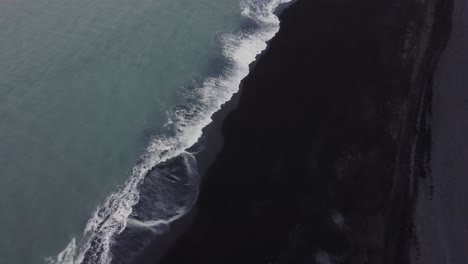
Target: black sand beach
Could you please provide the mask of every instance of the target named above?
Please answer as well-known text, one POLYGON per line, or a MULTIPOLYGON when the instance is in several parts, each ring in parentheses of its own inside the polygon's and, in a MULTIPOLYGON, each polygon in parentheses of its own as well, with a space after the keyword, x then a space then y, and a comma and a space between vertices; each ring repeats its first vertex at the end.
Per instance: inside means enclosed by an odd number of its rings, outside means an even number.
POLYGON ((135 263, 288 263, 410 263, 415 237, 413 217, 421 179, 428 178, 430 154, 430 121, 433 75, 435 66, 447 40, 450 27, 451 4, 450 0, 410 1, 361 0, 357 1, 299 0, 281 12, 281 30, 243 81, 240 92, 214 116, 214 122, 206 128, 203 143, 206 149, 196 155, 203 175, 199 198, 195 207, 190 213, 172 226, 173 232, 158 241, 135 263))

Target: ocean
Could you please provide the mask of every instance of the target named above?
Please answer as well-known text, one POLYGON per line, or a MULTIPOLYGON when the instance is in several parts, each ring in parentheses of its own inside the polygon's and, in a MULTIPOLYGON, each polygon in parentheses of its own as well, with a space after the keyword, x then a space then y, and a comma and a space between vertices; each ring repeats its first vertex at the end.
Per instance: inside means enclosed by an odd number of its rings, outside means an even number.
POLYGON ((129 263, 139 252, 128 249, 127 256, 117 257, 113 252, 126 233, 159 235, 168 231, 167 224, 185 214, 195 202, 198 194, 198 176, 194 156, 186 150, 197 142, 205 126, 210 123, 212 114, 237 91, 241 80, 248 74, 249 66, 278 30, 279 22, 273 12, 279 4, 289 0, 143 0, 139 1, 117 0, 4 0, 0 5, 0 263, 11 264, 44 263, 64 264, 93 263, 129 263), (165 168, 161 163, 174 157, 180 168, 165 168))

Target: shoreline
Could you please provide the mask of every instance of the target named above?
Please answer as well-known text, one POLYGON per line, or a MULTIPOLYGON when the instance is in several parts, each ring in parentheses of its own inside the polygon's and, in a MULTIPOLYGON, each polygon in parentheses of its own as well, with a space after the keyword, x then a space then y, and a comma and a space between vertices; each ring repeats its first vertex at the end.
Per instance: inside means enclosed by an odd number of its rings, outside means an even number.
POLYGON ((195 202, 198 191, 198 171, 194 169, 196 164, 192 154, 186 151, 198 142, 203 133, 203 128, 211 123, 213 114, 237 92, 241 80, 248 74, 250 65, 266 47, 266 42, 274 36, 279 28, 279 21, 272 12, 282 0, 259 1, 255 0, 242 0, 240 5, 242 20, 238 31, 218 35, 223 50, 222 55, 226 67, 215 70, 220 75, 208 76, 201 81, 194 80, 193 85, 187 86, 183 104, 176 105, 168 114, 168 121, 165 125, 166 134, 156 134, 151 137, 145 151, 140 157, 131 171, 129 178, 96 209, 86 225, 84 233, 78 243, 74 239, 56 257, 57 262, 71 261, 86 262, 111 262, 114 256, 116 261, 126 263, 130 262, 143 251, 146 245, 153 240, 151 236, 158 236, 168 231, 169 224, 187 213, 195 202))
MULTIPOLYGON (((410 263, 410 252, 414 238, 411 234, 415 197, 411 191, 419 182, 407 180, 412 162, 419 168, 414 179, 426 178, 423 159, 411 160, 411 146, 418 134, 412 125, 421 109, 426 115, 430 105, 432 67, 410 71, 399 57, 403 34, 409 22, 398 13, 402 10, 411 10, 410 4, 401 4, 392 14, 388 4, 369 1, 347 6, 351 12, 335 12, 341 4, 321 2, 314 3, 298 0, 282 13, 280 32, 268 43, 268 47, 254 63, 248 76, 242 81, 240 89, 212 118, 213 122, 202 130, 206 149, 196 155, 202 175, 199 198, 193 210, 183 217, 171 224, 170 241, 161 248, 161 243, 155 242, 136 263, 158 263, 158 259, 164 255, 161 263, 262 263, 266 261, 277 263, 300 263, 304 260, 314 261, 338 260, 352 263, 367 258, 373 263, 410 263), (304 34, 296 25, 310 23, 311 34, 304 34), (415 71, 422 74, 422 83, 409 81, 415 71), (427 92, 423 100, 418 92, 410 96, 417 89, 427 92), (328 17, 330 29, 323 29, 328 17), (308 89, 297 87, 305 84, 309 85, 308 89), (345 20, 351 25, 340 25, 345 20), (368 24, 374 22, 379 26, 374 27, 368 24), (382 14, 382 19, 373 13, 382 14), (362 6, 372 10, 367 12, 362 6)), ((423 135, 414 157, 425 157, 427 153, 427 136, 423 135)), ((422 38, 415 37, 410 42, 414 44, 422 38)), ((423 54, 422 61, 431 57, 423 54)), ((410 67, 416 62, 408 60, 410 67)))
MULTIPOLYGON (((240 99, 242 87, 244 81, 242 80, 239 86, 239 90, 232 95, 231 99, 224 103, 219 110, 211 116, 212 122, 202 129, 202 135, 196 144, 186 150, 186 152, 191 153, 195 156, 197 163, 197 170, 200 176, 202 182, 208 169, 215 161, 218 154, 222 149, 224 141, 222 131, 223 122, 227 117, 238 105, 240 99)), ((155 236, 153 240, 147 248, 131 263, 145 264, 154 263, 158 263, 160 258, 165 254, 167 250, 175 244, 177 240, 188 228, 192 223, 198 212, 195 206, 180 218, 174 221, 169 223, 169 232, 164 234, 155 236)), ((291 0, 290 2, 282 3, 276 8, 273 14, 279 17, 282 12, 290 7, 296 0, 291 0)), ((254 60, 248 66, 251 71, 254 68, 258 60, 262 58, 270 46, 269 44, 273 39, 266 41, 267 47, 257 55, 254 60)), ((161 164, 169 163, 173 158, 161 164)), ((204 186, 201 182, 200 187, 204 186)))

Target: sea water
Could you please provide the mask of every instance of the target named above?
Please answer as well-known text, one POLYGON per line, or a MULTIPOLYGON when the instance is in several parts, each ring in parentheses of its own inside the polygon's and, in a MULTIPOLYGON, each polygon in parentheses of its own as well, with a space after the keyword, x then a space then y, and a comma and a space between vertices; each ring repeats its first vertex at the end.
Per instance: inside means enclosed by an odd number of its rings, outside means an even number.
POLYGON ((278 31, 278 19, 271 13, 281 0, 139 0, 5 0, 0 3, 0 263, 10 264, 45 263, 112 263, 112 244, 126 228, 150 229, 156 235, 168 229, 159 227, 185 214, 195 202, 198 184, 193 155, 184 151, 201 137, 201 129, 211 121, 210 116, 237 91, 240 81, 248 72, 248 66, 266 46, 265 42, 278 31), (148 172, 163 161, 180 155, 182 169, 176 172, 162 168, 148 172))

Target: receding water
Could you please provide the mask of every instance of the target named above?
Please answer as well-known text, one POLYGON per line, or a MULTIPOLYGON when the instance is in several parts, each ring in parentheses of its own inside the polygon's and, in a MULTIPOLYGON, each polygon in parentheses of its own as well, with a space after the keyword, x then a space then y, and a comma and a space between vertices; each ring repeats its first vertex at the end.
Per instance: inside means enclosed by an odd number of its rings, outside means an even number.
POLYGON ((220 34, 239 30, 243 21, 240 12, 240 0, 2 0, 0 4, 0 263, 9 264, 43 263, 46 257, 56 255, 75 237, 80 237, 86 222, 99 204, 112 192, 127 179, 131 169, 148 142, 149 136, 162 127, 167 120, 166 112, 181 100, 180 89, 195 79, 202 78, 212 71, 213 65, 221 55, 220 34))

